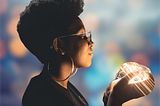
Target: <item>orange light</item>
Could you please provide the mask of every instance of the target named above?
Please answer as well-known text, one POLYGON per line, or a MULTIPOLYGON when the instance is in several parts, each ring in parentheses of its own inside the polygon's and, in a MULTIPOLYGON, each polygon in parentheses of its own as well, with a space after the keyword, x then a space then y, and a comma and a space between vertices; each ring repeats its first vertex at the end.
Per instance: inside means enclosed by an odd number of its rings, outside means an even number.
POLYGON ((121 67, 119 72, 117 74, 116 79, 116 83, 121 79, 127 75, 129 79, 129 83, 127 84, 132 84, 137 90, 140 94, 145 95, 143 96, 150 94, 148 93, 152 92, 153 89, 155 85, 155 82, 150 70, 150 69, 143 65, 139 64, 135 62, 127 62, 129 63, 124 63, 121 67), (131 72, 133 72, 133 78, 132 76, 128 76, 131 72), (134 73, 137 73, 135 76, 134 73))
POLYGON ((12 54, 13 55, 16 57, 20 58, 24 57, 27 53, 27 50, 20 40, 19 38, 15 38, 10 41, 9 46, 10 51, 12 54))
POLYGON ((138 72, 138 75, 134 77, 131 79, 130 78, 129 84, 134 83, 142 82, 143 81, 148 79, 150 77, 148 76, 151 72, 150 69, 145 66, 139 64, 134 62, 127 62, 129 63, 125 63, 121 66, 120 70, 121 70, 119 74, 120 75, 116 77, 121 77, 120 73, 121 75, 121 73, 125 73, 125 75, 126 75, 132 72, 138 72))
POLYGON ((7 27, 8 33, 11 35, 9 36, 18 37, 17 26, 17 25, 19 18, 15 18, 11 19, 8 23, 7 27))
POLYGON ((129 85, 130 84, 141 82, 146 80, 150 78, 149 77, 147 73, 146 72, 142 72, 144 73, 141 73, 134 77, 129 81, 129 85))

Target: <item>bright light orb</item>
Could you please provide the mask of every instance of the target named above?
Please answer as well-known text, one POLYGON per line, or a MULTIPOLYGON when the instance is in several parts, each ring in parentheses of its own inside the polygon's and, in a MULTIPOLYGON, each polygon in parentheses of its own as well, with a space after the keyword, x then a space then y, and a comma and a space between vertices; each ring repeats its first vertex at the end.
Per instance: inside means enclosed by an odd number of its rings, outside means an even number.
POLYGON ((127 62, 129 63, 124 63, 121 67, 119 72, 117 74, 116 78, 122 78, 123 76, 128 74, 132 72, 138 72, 138 75, 134 77, 131 79, 130 78, 129 84, 134 83, 142 82, 143 81, 149 79, 149 74, 151 74, 151 73, 150 69, 143 65, 137 64, 139 63, 131 62, 127 62))
POLYGON ((139 64, 135 62, 126 62, 128 63, 124 63, 121 67, 119 71, 116 76, 116 83, 125 76, 128 76, 129 79, 128 85, 129 84, 131 84, 136 87, 137 90, 143 95, 147 95, 151 92, 152 92, 153 89, 155 85, 155 82, 151 72, 150 69, 143 65, 139 64), (132 71, 133 73, 132 77, 131 75, 130 77, 128 74, 131 73, 132 71), (135 76, 134 74, 135 72, 136 74, 135 76))

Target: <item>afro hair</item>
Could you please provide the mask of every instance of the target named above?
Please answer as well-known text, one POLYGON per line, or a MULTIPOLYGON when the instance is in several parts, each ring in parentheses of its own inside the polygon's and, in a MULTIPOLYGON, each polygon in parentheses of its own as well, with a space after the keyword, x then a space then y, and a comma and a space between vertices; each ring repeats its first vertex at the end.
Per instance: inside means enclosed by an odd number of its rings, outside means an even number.
POLYGON ((43 63, 48 62, 50 57, 50 47, 52 44, 53 39, 56 37, 66 34, 67 30, 67 26, 70 24, 73 19, 77 17, 83 12, 83 8, 84 4, 83 0, 32 0, 28 6, 26 8, 20 15, 20 19, 17 25, 17 30, 19 34, 21 40, 28 50, 33 54, 43 63))

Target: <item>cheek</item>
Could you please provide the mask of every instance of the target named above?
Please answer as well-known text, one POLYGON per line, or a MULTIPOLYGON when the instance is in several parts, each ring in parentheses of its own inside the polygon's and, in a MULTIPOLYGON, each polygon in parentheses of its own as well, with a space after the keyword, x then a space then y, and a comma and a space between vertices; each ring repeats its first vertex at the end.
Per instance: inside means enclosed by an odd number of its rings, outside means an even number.
POLYGON ((88 43, 83 43, 83 46, 82 44, 78 46, 80 47, 77 48, 79 48, 77 52, 77 54, 75 58, 75 65, 78 67, 89 67, 91 64, 92 55, 91 57, 88 53, 89 53, 89 50, 88 43))

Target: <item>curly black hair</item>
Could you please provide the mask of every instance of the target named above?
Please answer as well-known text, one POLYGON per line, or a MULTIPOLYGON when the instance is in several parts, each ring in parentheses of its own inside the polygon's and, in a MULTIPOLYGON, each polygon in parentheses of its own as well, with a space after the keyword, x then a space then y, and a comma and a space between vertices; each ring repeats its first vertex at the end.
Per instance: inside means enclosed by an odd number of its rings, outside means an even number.
POLYGON ((36 10, 42 10, 42 12, 44 8, 48 10, 49 11, 53 11, 54 13, 52 14, 59 14, 73 16, 77 16, 81 13, 83 12, 83 8, 84 4, 83 0, 32 0, 29 5, 30 6, 27 6, 24 12, 23 11, 21 15, 23 15, 27 12, 31 12, 31 11, 33 12, 34 10, 38 11, 36 10))
POLYGON ((26 8, 20 15, 20 19, 17 25, 17 30, 19 34, 21 40, 28 50, 33 54, 43 63, 44 63, 49 60, 50 56, 49 58, 50 49, 49 48, 52 44, 53 39, 56 37, 63 35, 70 34, 67 30, 67 28, 72 22, 75 19, 83 12, 83 8, 84 4, 83 0, 32 0, 28 6, 26 8))

